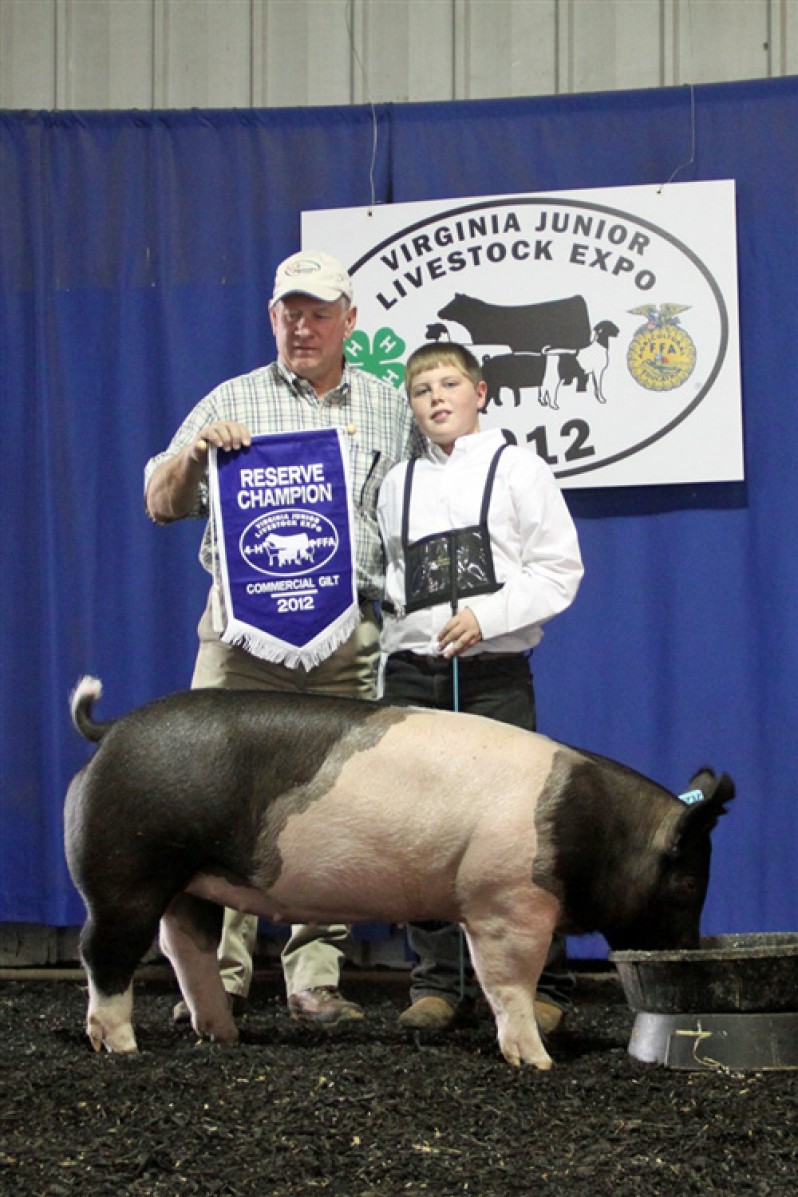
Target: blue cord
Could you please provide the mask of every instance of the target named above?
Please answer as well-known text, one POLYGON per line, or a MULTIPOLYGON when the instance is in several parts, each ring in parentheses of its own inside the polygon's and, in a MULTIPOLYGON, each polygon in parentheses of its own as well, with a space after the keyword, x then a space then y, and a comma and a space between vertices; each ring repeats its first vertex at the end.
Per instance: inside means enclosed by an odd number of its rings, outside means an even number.
MULTIPOLYGON (((465 979, 466 957, 465 937, 462 927, 459 927, 459 977, 460 1001, 464 1001, 465 993, 465 979)), ((458 656, 453 656, 452 661, 453 710, 458 713, 460 708, 459 697, 459 665, 458 656)))

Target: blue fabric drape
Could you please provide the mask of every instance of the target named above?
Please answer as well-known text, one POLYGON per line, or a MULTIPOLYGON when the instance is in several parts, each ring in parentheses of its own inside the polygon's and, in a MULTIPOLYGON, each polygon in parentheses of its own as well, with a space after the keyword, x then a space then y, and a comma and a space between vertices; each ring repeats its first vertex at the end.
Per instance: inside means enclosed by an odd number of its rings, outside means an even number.
MULTIPOLYGON (((106 718, 189 682, 206 579, 196 560, 200 527, 189 522, 156 530, 142 512, 142 469, 193 403, 214 384, 274 356, 266 309, 275 263, 299 246, 301 210, 368 204, 373 114, 366 108, 329 109, 130 113, 0 113, 0 350, 3 564, 0 580, 3 655, 0 691, 0 920, 71 926, 84 915, 63 861, 61 809, 68 780, 89 754, 68 723, 67 694, 81 673, 96 672, 106 684, 100 712, 106 718)), ((677 179, 733 178, 737 181, 742 359, 747 476, 744 484, 577 491, 566 496, 579 525, 587 576, 574 608, 552 624, 534 661, 541 728, 554 736, 617 757, 679 790, 705 761, 732 773, 740 798, 718 830, 705 926, 708 931, 793 930, 798 924, 798 817, 794 791, 798 648, 798 530, 798 333, 798 80, 696 87, 696 157, 677 179)), ((379 107, 375 189, 379 202, 662 182, 691 154, 690 88, 556 98, 379 107)))

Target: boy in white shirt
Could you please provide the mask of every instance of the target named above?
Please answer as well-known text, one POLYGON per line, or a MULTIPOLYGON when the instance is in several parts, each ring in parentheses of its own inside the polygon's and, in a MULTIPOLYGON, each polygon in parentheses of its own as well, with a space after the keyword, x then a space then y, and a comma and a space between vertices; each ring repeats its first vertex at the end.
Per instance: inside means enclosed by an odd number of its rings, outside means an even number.
MULTIPOLYGON (((378 516, 386 557, 386 576, 381 647, 385 657, 383 698, 389 703, 460 710, 536 730, 535 700, 529 658, 542 636, 542 625, 573 602, 583 573, 576 530, 551 470, 533 451, 507 444, 501 431, 480 432, 479 413, 485 404, 486 390, 478 362, 466 347, 447 342, 423 345, 408 358, 405 383, 415 419, 426 439, 426 454, 394 467, 383 482, 378 501, 378 516)), ((412 971, 411 1006, 399 1017, 403 1026, 445 1030, 472 1004, 478 990, 471 969, 465 966, 463 938, 456 924, 425 923, 408 926, 408 940, 419 961, 412 971)), ((535 1008, 542 1031, 555 1030, 567 1005, 572 980, 565 971, 545 970, 539 983, 535 1008)))

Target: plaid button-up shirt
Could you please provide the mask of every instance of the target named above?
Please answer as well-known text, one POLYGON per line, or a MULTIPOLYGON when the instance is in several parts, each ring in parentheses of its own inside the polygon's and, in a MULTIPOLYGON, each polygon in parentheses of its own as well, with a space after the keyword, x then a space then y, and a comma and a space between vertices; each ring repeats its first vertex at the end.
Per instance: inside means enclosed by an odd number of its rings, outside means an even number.
MULTIPOLYGON (((403 393, 360 369, 345 364, 341 384, 320 400, 311 384, 296 375, 279 361, 223 382, 202 399, 183 421, 166 450, 148 461, 145 471, 145 489, 155 468, 194 441, 202 428, 218 420, 239 421, 254 435, 340 426, 346 433, 350 449, 350 472, 355 526, 358 593, 363 597, 379 600, 383 591, 383 557, 376 515, 377 494, 386 473, 398 462, 410 456, 412 444, 416 443, 411 409, 403 393)), ((198 555, 204 568, 213 574, 213 553, 210 529, 207 524, 198 555)), ((208 487, 204 480, 193 516, 208 518, 208 487)))

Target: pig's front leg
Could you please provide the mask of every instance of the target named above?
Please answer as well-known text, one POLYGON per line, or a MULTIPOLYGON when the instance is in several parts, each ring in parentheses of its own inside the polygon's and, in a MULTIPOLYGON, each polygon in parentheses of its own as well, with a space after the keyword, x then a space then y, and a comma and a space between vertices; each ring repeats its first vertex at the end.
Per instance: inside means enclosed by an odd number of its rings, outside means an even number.
POLYGON ((172 964, 181 991, 191 1015, 192 1026, 197 1035, 224 1044, 236 1043, 238 1031, 229 1007, 218 964, 217 951, 223 917, 223 907, 185 893, 174 898, 161 918, 159 942, 161 949, 172 964))
POLYGON ((509 911, 468 919, 466 931, 475 971, 496 1019, 499 1045, 503 1056, 512 1065, 529 1064, 541 1070, 551 1070, 552 1061, 541 1041, 534 1006, 537 982, 544 967, 556 922, 558 906, 556 900, 547 895, 542 902, 525 902, 509 911))

